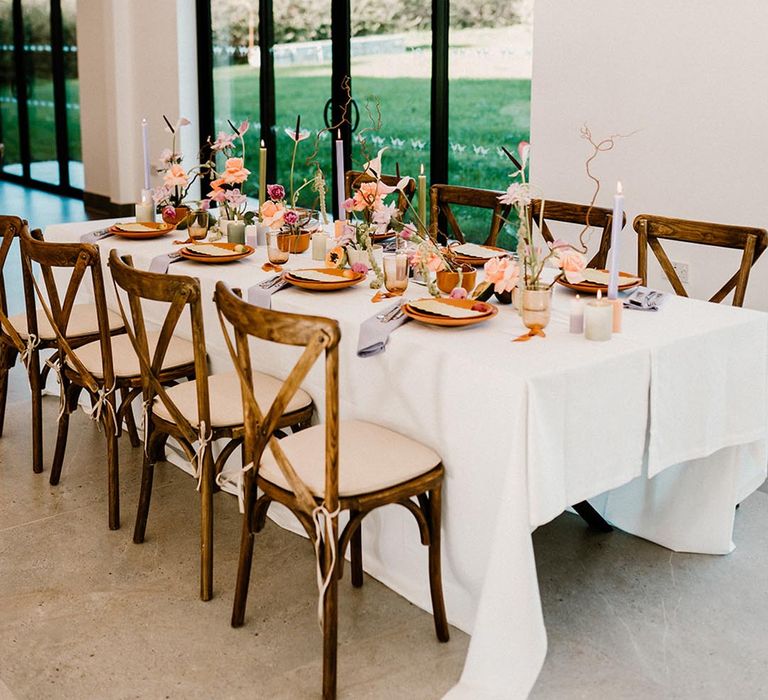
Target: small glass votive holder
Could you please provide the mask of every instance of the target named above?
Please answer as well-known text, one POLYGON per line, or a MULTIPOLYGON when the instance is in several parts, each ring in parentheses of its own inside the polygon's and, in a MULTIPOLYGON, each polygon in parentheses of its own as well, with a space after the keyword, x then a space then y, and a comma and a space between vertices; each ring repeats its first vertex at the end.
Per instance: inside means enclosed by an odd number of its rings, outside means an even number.
POLYGON ((188 216, 188 233, 190 238, 194 240, 201 240, 207 237, 210 224, 210 216, 208 212, 203 210, 193 210, 188 216))
POLYGON ((269 231, 267 235, 267 249, 268 259, 271 264, 281 265, 287 262, 290 256, 289 247, 283 244, 280 238, 282 234, 278 231, 269 231))
POLYGON ((384 283, 386 290, 393 294, 401 294, 407 289, 408 283, 409 267, 407 254, 404 252, 395 252, 383 254, 383 263, 384 283))

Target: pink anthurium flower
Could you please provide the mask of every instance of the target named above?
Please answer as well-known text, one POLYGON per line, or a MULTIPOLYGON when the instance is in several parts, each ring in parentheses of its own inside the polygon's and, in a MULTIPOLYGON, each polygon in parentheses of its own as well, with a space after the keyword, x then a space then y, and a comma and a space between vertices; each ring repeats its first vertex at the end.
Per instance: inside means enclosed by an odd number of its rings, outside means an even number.
POLYGON ((529 142, 525 141, 521 141, 518 145, 518 153, 520 157, 521 163, 523 170, 526 166, 529 158, 531 146, 529 142))

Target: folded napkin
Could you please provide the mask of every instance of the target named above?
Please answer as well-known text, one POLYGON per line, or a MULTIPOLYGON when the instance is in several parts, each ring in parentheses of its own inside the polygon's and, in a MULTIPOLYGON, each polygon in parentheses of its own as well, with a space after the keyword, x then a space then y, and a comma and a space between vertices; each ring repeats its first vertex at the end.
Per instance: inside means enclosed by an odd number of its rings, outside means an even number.
POLYGON ((126 232, 133 232, 137 233, 150 232, 158 230, 158 226, 152 226, 142 223, 137 222, 135 223, 130 223, 116 224, 115 226, 118 230, 126 232))
POLYGON ((251 287, 247 291, 247 300, 250 304, 267 309, 271 309, 271 296, 276 292, 289 286, 289 282, 283 279, 281 275, 276 275, 267 280, 251 287))
POLYGON ((317 270, 291 270, 290 274, 294 277, 304 280, 332 283, 344 281, 344 277, 337 275, 333 275, 317 270))
MULTIPOLYGON (((577 284, 585 281, 599 285, 609 285, 610 275, 608 271, 599 270, 591 268, 586 268, 580 271, 565 271, 565 276, 568 282, 572 284, 577 284)), ((620 285, 630 284, 639 281, 639 278, 631 276, 625 276, 620 274, 618 280, 620 285)))
POLYGON ((457 246, 453 246, 450 250, 453 252, 464 256, 473 257, 484 259, 503 256, 509 254, 504 251, 496 251, 484 246, 472 243, 465 243, 457 246))
POLYGON ((173 252, 156 256, 150 261, 149 271, 155 273, 166 274, 170 265, 183 259, 178 251, 173 251, 173 252))
POLYGON ((486 315, 488 310, 477 311, 470 308, 449 304, 437 299, 423 299, 409 302, 410 307, 427 314, 460 319, 486 315))
POLYGON ((360 327, 357 355, 362 358, 371 357, 384 351, 391 332, 403 324, 410 320, 401 310, 401 300, 381 312, 363 322, 360 327))
POLYGON ((221 247, 213 244, 195 244, 187 246, 186 250, 194 254, 215 257, 231 256, 234 251, 230 249, 221 247))
POLYGON ((646 287, 638 287, 631 292, 624 300, 623 304, 625 308, 650 311, 658 311, 667 296, 664 293, 649 289, 646 287))
POLYGON ((92 231, 82 235, 80 238, 80 243, 94 243, 105 238, 115 235, 107 229, 100 229, 98 230, 92 231))

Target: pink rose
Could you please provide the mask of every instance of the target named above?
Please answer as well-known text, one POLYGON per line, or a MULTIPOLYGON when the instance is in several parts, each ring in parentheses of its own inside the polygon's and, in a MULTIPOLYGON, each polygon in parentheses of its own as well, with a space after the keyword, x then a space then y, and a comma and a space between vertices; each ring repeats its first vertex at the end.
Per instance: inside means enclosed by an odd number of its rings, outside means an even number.
POLYGON ((455 287, 450 293, 450 298, 455 299, 465 299, 468 295, 467 290, 462 287, 455 287))
POLYGON ((267 194, 270 199, 276 202, 285 199, 285 190, 283 186, 279 184, 272 184, 267 186, 267 194))
POLYGON ((164 184, 168 187, 185 187, 188 185, 189 181, 187 174, 180 164, 173 164, 166 172, 164 176, 164 184))
POLYGON ((245 168, 243 158, 233 158, 228 158, 225 164, 225 170, 222 176, 222 180, 227 184, 238 184, 244 182, 250 174, 250 171, 245 168))
POLYGON ((170 205, 167 206, 162 209, 162 216, 164 217, 173 219, 176 215, 176 211, 174 207, 170 205))
POLYGON ((292 210, 287 210, 283 217, 284 222, 289 225, 295 225, 298 221, 299 218, 296 212, 292 210))
POLYGON ((494 284, 494 291, 498 293, 509 292, 513 290, 517 284, 519 277, 519 267, 517 263, 511 259, 506 257, 494 258, 485 263, 484 268, 486 280, 494 284))

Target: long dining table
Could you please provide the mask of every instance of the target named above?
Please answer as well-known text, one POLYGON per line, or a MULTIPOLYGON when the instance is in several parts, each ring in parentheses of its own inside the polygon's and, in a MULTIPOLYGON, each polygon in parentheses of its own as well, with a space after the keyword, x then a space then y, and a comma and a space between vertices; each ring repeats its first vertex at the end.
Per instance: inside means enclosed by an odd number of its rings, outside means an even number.
MULTIPOLYGON (((446 469, 443 518, 443 583, 449 622, 472 636, 461 680, 446 696, 452 698, 524 698, 530 692, 541 669, 547 645, 531 537, 532 531, 586 498, 614 526, 676 551, 723 554, 731 552, 735 506, 765 481, 768 437, 768 314, 668 295, 659 312, 624 311, 622 331, 607 342, 595 342, 569 332, 568 311, 573 292, 554 285, 551 321, 543 338, 511 342, 526 330, 515 308, 504 304, 490 321, 464 329, 438 328, 410 321, 394 331, 384 352, 364 359, 356 355, 360 324, 387 305, 372 303, 373 291, 366 282, 345 290, 321 293, 290 287, 271 296, 273 310, 332 317, 340 323, 340 417, 375 422, 425 443, 441 455, 446 469)), ((426 554, 411 516, 404 508, 381 509, 366 518, 363 537, 365 571, 424 610, 430 610, 426 554)), ((261 270, 267 254, 263 246, 248 258, 228 264, 173 263, 168 273, 198 277, 205 301, 205 329, 211 372, 232 371, 212 297, 218 279, 245 290, 275 274, 261 270)), ((132 256, 135 267, 148 270, 152 259, 175 248, 173 234, 153 240, 102 239, 98 241, 105 267, 110 248, 132 256)), ((292 350, 261 343, 253 358, 257 369, 285 377, 296 358, 292 350)), ((78 242, 82 235, 114 221, 49 225, 44 234, 47 241, 78 242)), ((321 368, 315 368, 304 385, 322 414, 324 385, 321 368)), ((320 267, 307 253, 291 256, 286 268, 320 267)), ((426 297, 425 288, 411 282, 405 297, 426 297)), ((161 309, 145 309, 149 323, 161 319, 161 309)), ((117 310, 107 271, 108 303, 117 310)), ((276 514, 279 524, 290 526, 284 515, 276 514)))

